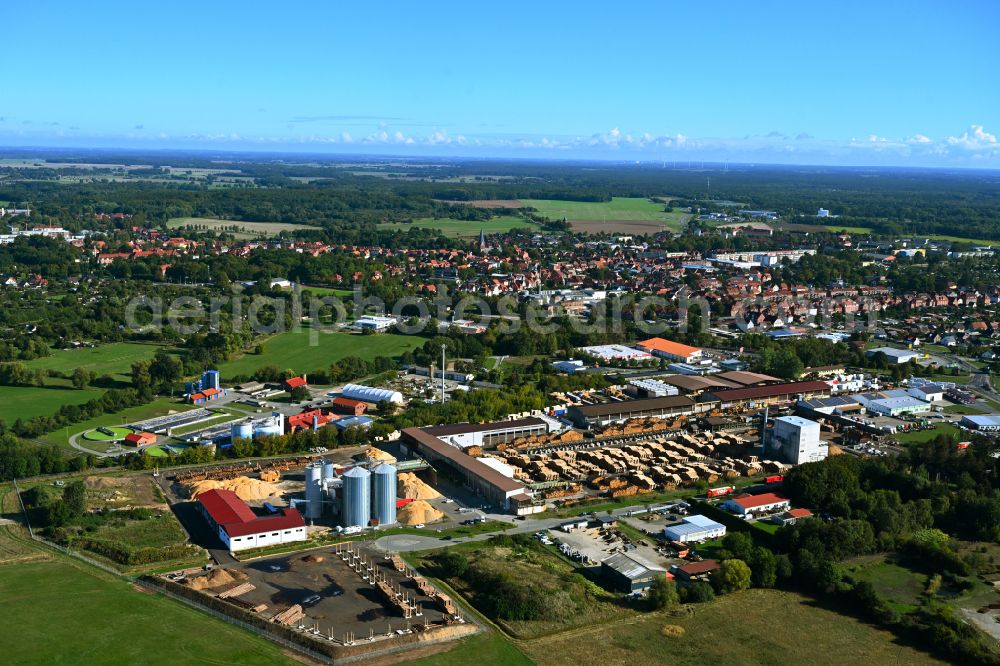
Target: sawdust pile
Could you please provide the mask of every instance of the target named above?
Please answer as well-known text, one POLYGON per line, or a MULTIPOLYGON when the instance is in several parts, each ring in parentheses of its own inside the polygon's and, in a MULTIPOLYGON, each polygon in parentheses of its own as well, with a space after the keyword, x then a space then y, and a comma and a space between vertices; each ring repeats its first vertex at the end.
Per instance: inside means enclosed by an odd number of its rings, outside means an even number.
POLYGON ((397 519, 399 523, 407 525, 427 524, 439 520, 445 515, 423 500, 417 500, 406 505, 399 510, 397 514, 397 519))
POLYGON ((427 500, 440 498, 441 494, 424 482, 413 473, 402 473, 397 476, 398 490, 398 496, 402 498, 418 500, 427 500))
POLYGON ((205 575, 187 579, 184 584, 193 589, 198 590, 202 590, 220 587, 226 585, 230 585, 247 579, 249 577, 244 573, 236 570, 222 569, 214 569, 205 575))
POLYGON ((398 461, 396 458, 387 452, 374 447, 371 447, 361 454, 361 458, 374 461, 376 460, 390 464, 394 464, 398 461))
POLYGON ((243 501, 266 500, 280 498, 282 490, 274 484, 243 476, 228 480, 203 480, 186 485, 187 490, 191 498, 195 498, 200 494, 213 489, 225 489, 235 492, 243 501))

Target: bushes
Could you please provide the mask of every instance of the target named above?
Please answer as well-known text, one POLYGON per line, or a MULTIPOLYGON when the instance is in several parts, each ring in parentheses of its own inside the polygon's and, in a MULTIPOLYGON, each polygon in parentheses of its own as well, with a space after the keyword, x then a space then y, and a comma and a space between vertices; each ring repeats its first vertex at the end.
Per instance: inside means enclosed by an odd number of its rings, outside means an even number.
POLYGON ((679 593, 680 600, 685 603, 699 603, 712 601, 715 597, 715 592, 713 588, 709 583, 702 581, 696 581, 680 588, 679 593))
POLYGON ((76 547, 102 556, 121 565, 131 566, 149 564, 183 558, 191 554, 193 550, 186 544, 177 544, 161 547, 148 547, 134 548, 127 544, 119 541, 90 538, 80 538, 73 540, 72 545, 76 547))

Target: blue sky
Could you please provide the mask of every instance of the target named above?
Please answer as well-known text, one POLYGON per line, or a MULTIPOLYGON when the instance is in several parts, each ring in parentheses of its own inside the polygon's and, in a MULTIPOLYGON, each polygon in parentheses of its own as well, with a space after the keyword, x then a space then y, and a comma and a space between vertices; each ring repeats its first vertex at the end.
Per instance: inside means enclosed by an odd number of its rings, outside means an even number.
POLYGON ((4 25, 0 119, 0 145, 187 148, 421 155, 463 155, 653 160, 715 160, 792 163, 1000 166, 1000 38, 1000 2, 707 1, 675 2, 251 2, 0 2, 0 24, 4 25))

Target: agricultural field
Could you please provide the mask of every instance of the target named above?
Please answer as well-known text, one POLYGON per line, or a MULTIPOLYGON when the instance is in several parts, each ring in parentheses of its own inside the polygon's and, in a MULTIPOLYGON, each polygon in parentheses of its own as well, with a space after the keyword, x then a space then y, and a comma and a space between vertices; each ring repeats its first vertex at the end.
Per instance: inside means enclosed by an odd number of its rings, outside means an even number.
POLYGON ((485 234, 504 233, 516 228, 539 228, 535 224, 523 218, 515 216, 497 216, 485 221, 474 221, 451 219, 419 218, 410 223, 383 223, 378 226, 382 228, 398 230, 404 232, 410 227, 438 229, 444 236, 458 238, 477 238, 482 230, 485 234))
POLYGON ((664 212, 664 204, 641 198, 614 197, 610 202, 580 202, 576 201, 528 199, 521 202, 525 205, 534 208, 542 215, 554 220, 560 220, 565 217, 575 230, 593 233, 601 232, 642 234, 654 233, 665 230, 680 231, 691 217, 688 213, 676 211, 669 213, 664 212))
POLYGON ((275 236, 284 231, 291 231, 305 229, 319 229, 310 225, 274 222, 252 222, 211 218, 183 217, 170 219, 167 224, 168 228, 175 229, 192 228, 231 232, 238 238, 252 238, 264 236, 275 236))
POLYGON ((629 618, 621 621, 523 642, 521 648, 540 666, 628 664, 632 666, 658 666, 664 664, 749 666, 759 664, 854 664, 861 666, 903 663, 912 666, 940 665, 945 663, 912 648, 899 644, 892 634, 822 607, 806 597, 790 592, 756 589, 721 597, 710 603, 690 606, 677 613, 657 613, 629 618), (808 632, 803 636, 803 627, 822 628, 808 632))
POLYGON ((79 368, 94 372, 97 376, 111 375, 118 379, 127 379, 130 375, 132 363, 140 360, 151 359, 159 349, 157 345, 120 342, 89 348, 67 349, 53 350, 49 356, 38 358, 23 363, 28 368, 34 370, 38 369, 70 373, 79 368))
POLYGON ((824 225, 826 230, 834 232, 853 234, 871 234, 872 228, 857 226, 830 225, 824 225))
POLYGON ((224 380, 239 375, 252 375, 258 368, 272 364, 283 370, 289 368, 300 373, 327 368, 334 362, 348 356, 357 356, 368 361, 378 356, 393 357, 423 345, 427 340, 421 337, 388 334, 364 335, 342 332, 328 333, 318 332, 316 345, 310 345, 310 329, 304 328, 296 331, 289 331, 276 335, 263 343, 264 353, 260 355, 249 353, 223 364, 218 368, 224 380))

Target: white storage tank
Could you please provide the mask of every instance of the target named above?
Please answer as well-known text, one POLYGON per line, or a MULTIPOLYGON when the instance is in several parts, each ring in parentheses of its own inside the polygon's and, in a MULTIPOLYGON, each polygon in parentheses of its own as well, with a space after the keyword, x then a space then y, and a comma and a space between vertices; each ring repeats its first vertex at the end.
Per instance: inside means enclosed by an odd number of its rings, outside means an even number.
POLYGON ((358 465, 348 470, 342 475, 343 487, 341 496, 342 506, 341 518, 344 527, 368 527, 371 517, 371 473, 358 465))
POLYGON ((396 523, 396 505, 397 471, 395 466, 385 463, 381 463, 372 470, 373 482, 374 513, 380 525, 387 525, 396 523))
POLYGON ((305 469, 305 490, 307 503, 305 517, 312 520, 318 518, 322 515, 322 511, 324 495, 322 481, 322 465, 319 463, 309 463, 305 469))
POLYGON ((231 431, 231 436, 233 440, 240 439, 252 440, 253 434, 253 423, 252 419, 248 418, 246 420, 233 424, 231 431))

